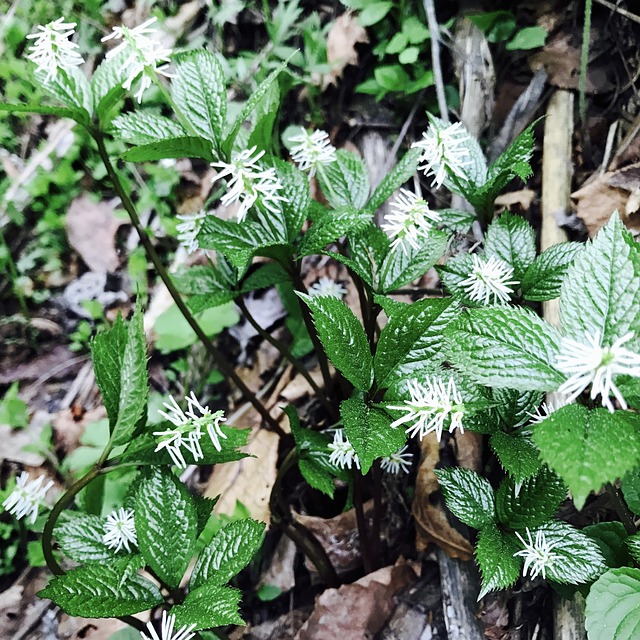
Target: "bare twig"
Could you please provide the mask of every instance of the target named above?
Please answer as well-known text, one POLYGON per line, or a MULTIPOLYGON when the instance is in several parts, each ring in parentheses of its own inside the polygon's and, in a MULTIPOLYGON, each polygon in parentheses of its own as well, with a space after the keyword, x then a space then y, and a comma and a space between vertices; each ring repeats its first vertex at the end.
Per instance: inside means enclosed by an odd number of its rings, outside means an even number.
POLYGON ((606 0, 594 0, 599 4, 606 7, 619 14, 635 22, 640 24, 640 16, 632 13, 606 0))
POLYGON ((440 50, 440 43, 439 26, 435 10, 434 0, 422 0, 426 15, 431 38, 431 48, 432 66, 437 97, 440 114, 440 118, 448 124, 449 120, 444 83, 441 65, 440 50))

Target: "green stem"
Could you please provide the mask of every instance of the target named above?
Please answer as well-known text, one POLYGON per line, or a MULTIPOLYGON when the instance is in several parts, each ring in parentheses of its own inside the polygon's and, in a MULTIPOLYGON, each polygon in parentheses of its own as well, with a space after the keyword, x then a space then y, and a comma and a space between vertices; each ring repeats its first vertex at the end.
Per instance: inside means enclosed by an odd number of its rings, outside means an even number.
POLYGON ((582 129, 586 131, 586 124, 587 106, 586 95, 587 73, 588 62, 590 43, 591 17, 592 13, 592 0, 585 0, 585 10, 583 32, 581 54, 580 59, 579 94, 579 113, 582 129))
POLYGON ((381 546, 381 526, 383 513, 382 492, 382 470, 380 466, 380 460, 375 460, 372 466, 373 482, 373 495, 374 503, 373 520, 371 540, 371 545, 372 559, 375 565, 374 570, 383 565, 382 561, 381 546))
POLYGON ((373 570, 373 565, 371 549, 363 503, 362 490, 362 484, 364 479, 360 471, 356 468, 353 472, 354 492, 354 505, 359 538, 362 555, 365 574, 370 574, 373 570))
POLYGON ((6 254, 6 260, 10 277, 12 282, 12 290, 18 301, 23 314, 28 323, 30 321, 30 316, 24 295, 16 283, 19 276, 15 263, 12 256, 10 248, 5 238, 3 230, 0 227, 0 244, 4 247, 6 254))
POLYGON ((634 535, 637 531, 633 517, 631 513, 627 507, 618 490, 612 483, 606 483, 605 488, 613 504, 613 506, 625 529, 629 535, 634 535))
POLYGON ((147 255, 153 264, 159 276, 166 287, 174 302, 191 328, 221 371, 237 386, 245 400, 251 403, 256 410, 273 431, 282 436, 286 435, 281 427, 238 375, 233 367, 226 359, 202 329, 180 295, 156 251, 138 216, 135 206, 123 186, 106 150, 102 132, 95 130, 91 132, 97 144, 99 153, 116 193, 120 199, 131 220, 132 224, 136 230, 147 255))

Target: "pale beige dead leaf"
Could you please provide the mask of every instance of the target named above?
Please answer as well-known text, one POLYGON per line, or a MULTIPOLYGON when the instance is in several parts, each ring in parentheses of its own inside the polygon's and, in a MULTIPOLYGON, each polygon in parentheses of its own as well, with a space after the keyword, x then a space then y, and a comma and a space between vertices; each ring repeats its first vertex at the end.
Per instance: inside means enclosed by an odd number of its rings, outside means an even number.
POLYGON ((108 272, 113 271, 118 267, 120 260, 115 248, 115 236, 118 228, 126 222, 113 216, 114 206, 106 202, 94 202, 85 194, 73 200, 67 212, 65 223, 65 228, 70 245, 75 249, 89 268, 95 272, 108 272))
POLYGON ((528 211, 536 195, 535 191, 528 189, 523 189, 521 190, 505 193, 499 196, 495 200, 495 205, 498 207, 504 207, 508 209, 515 206, 519 207, 524 211, 528 211))
POLYGON ((73 409, 67 408, 60 411, 52 417, 52 424, 56 448, 61 450, 67 455, 76 449, 79 445, 79 440, 82 435, 87 429, 91 430, 91 425, 101 420, 107 416, 105 407, 102 404, 85 412, 78 417, 73 409))
POLYGON ((327 61, 332 67, 331 72, 322 76, 322 83, 323 89, 331 84, 335 85, 348 64, 358 65, 358 53, 355 47, 356 44, 369 42, 367 32, 359 23, 356 15, 348 10, 335 20, 331 27, 327 36, 327 61))
POLYGON ((297 548, 295 544, 289 537, 282 535, 276 547, 268 567, 261 577, 258 586, 268 585, 279 588, 281 592, 287 592, 295 586, 295 568, 294 564, 297 553, 297 548))

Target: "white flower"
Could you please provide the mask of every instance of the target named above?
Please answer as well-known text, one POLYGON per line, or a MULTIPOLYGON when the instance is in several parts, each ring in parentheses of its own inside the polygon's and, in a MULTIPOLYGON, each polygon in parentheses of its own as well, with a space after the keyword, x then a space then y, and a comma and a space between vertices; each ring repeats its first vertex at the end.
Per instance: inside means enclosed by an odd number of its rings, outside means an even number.
POLYGON ((407 453, 408 445, 406 445, 396 452, 387 456, 381 458, 381 469, 395 475, 402 473, 409 473, 413 457, 411 453, 407 453))
POLYGON ((558 394, 558 396, 552 400, 542 402, 535 412, 527 414, 531 417, 531 424, 539 424, 553 413, 557 411, 561 408, 570 404, 571 400, 564 395, 558 394))
POLYGON ((397 210, 384 217, 388 224, 382 224, 381 228, 395 238, 391 245, 392 250, 400 245, 406 254, 405 240, 416 250, 420 249, 419 239, 426 236, 434 224, 440 221, 441 217, 439 213, 431 210, 427 202, 412 192, 405 189, 401 189, 395 201, 389 205, 397 210))
POLYGON ((412 147, 423 149, 423 154, 418 161, 423 163, 419 168, 428 176, 433 176, 432 186, 440 187, 446 178, 448 173, 453 173, 464 178, 466 169, 472 160, 467 144, 471 136, 459 121, 441 130, 432 124, 421 140, 412 144, 412 147))
POLYGON ((103 541, 106 546, 113 549, 114 547, 116 553, 123 548, 128 552, 131 552, 131 545, 137 546, 137 540, 134 519, 134 510, 121 508, 109 514, 104 529, 103 541))
POLYGON ((279 202, 286 199, 277 193, 282 189, 273 167, 265 170, 258 164, 265 152, 261 151, 253 155, 258 148, 254 147, 233 155, 231 163, 219 161, 210 164, 220 172, 213 178, 213 182, 228 176, 228 191, 221 199, 222 205, 227 206, 236 201, 240 204, 237 216, 238 222, 243 222, 250 208, 259 200, 268 211, 275 213, 279 211, 279 202))
POLYGON ((207 215, 206 211, 202 210, 200 212, 187 215, 177 215, 177 218, 183 221, 175 227, 178 232, 178 240, 189 254, 195 252, 199 247, 197 237, 202 227, 203 222, 207 215))
POLYGON ((529 572, 531 579, 535 579, 540 573, 545 580, 546 578, 546 571, 558 557, 552 550, 558 545, 548 541, 542 529, 540 529, 536 532, 535 543, 532 537, 530 529, 526 527, 527 541, 516 531, 516 535, 524 548, 520 551, 513 553, 514 557, 520 557, 524 558, 524 563, 523 574, 526 576, 529 572))
POLYGON ((16 487, 12 492, 5 500, 2 505, 8 512, 13 514, 18 520, 30 515, 30 524, 35 523, 40 506, 44 504, 46 494, 53 484, 52 480, 41 486, 46 476, 42 475, 35 480, 29 481, 29 474, 23 471, 17 480, 16 487))
POLYGON ((347 292, 346 288, 339 283, 328 277, 321 277, 317 282, 312 285, 309 291, 309 296, 328 296, 335 297, 341 300, 347 292))
MULTIPOLYGON (((156 30, 148 28, 158 19, 154 17, 132 29, 123 26, 113 27, 112 33, 102 38, 102 42, 114 39, 123 41, 108 52, 105 57, 109 59, 126 50, 130 54, 123 63, 123 68, 127 76, 121 87, 129 91, 133 83, 140 74, 146 71, 158 73, 167 77, 173 77, 166 70, 166 66, 157 66, 161 63, 169 63, 172 50, 164 47, 160 42, 152 37, 156 30)), ((135 97, 140 104, 144 91, 151 86, 152 79, 148 73, 144 73, 140 80, 140 85, 135 97)))
POLYGON ((45 71, 47 75, 44 80, 45 84, 56 78, 59 69, 70 69, 83 63, 83 58, 77 51, 78 45, 70 40, 74 33, 75 23, 66 23, 62 17, 45 25, 38 25, 35 33, 30 34, 26 38, 35 40, 33 46, 29 47, 31 53, 26 57, 37 65, 37 71, 45 71))
POLYGON ((450 378, 447 384, 440 378, 435 376, 431 377, 427 376, 424 385, 416 379, 408 380, 408 389, 410 393, 411 399, 406 401, 404 405, 388 406, 388 409, 408 412, 406 415, 396 420, 390 425, 394 428, 406 423, 413 423, 406 429, 406 433, 411 436, 416 435, 421 439, 431 432, 435 432, 438 442, 441 439, 445 421, 450 418, 449 432, 453 432, 457 428, 463 433, 462 418, 464 414, 464 407, 461 397, 454 380, 450 378))
POLYGON ((174 633, 175 618, 175 614, 167 615, 167 611, 163 611, 162 615, 161 632, 159 637, 153 626, 152 622, 147 622, 147 629, 150 635, 146 635, 145 633, 141 633, 141 637, 145 640, 191 640, 195 635, 193 631, 196 625, 193 624, 187 627, 183 627, 174 633))
POLYGON ((309 175, 314 176, 319 165, 323 165, 330 164, 336 160, 336 149, 330 143, 328 134, 325 131, 317 130, 311 134, 304 130, 300 135, 291 137, 291 141, 301 143, 291 148, 291 156, 294 162, 299 165, 299 169, 303 171, 310 170, 309 175))
POLYGON ((512 280, 514 269, 502 260, 493 256, 487 259, 473 254, 473 267, 470 276, 459 283, 471 300, 488 304, 492 302, 501 304, 508 302, 514 291, 512 286, 520 283, 516 280, 512 280))
POLYGON ((333 442, 327 446, 332 452, 329 458, 329 462, 333 465, 342 469, 346 468, 351 469, 355 463, 356 468, 360 469, 360 462, 353 446, 349 441, 344 434, 344 429, 336 429, 333 442))
POLYGON ((610 397, 612 393, 622 408, 627 410, 627 404, 613 380, 614 376, 625 375, 640 377, 640 356, 622 346, 634 338, 634 333, 629 333, 618 339, 609 347, 601 345, 602 337, 599 330, 592 334, 585 330, 586 343, 567 338, 563 339, 560 346, 560 352, 556 360, 556 366, 561 372, 570 377, 557 391, 567 395, 570 401, 576 398, 591 384, 590 399, 594 399, 600 394, 602 398, 602 405, 613 413, 614 407, 610 397))

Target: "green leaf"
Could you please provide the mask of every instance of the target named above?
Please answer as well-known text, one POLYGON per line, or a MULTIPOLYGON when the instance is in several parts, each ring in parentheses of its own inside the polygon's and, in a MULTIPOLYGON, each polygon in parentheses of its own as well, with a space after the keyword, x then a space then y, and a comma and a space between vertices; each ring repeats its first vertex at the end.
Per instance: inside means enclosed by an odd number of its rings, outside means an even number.
POLYGON ((476 561, 480 568, 482 576, 482 585, 478 600, 484 597, 487 593, 499 589, 505 589, 513 585, 520 575, 520 560, 513 555, 519 550, 515 536, 501 531, 494 523, 490 522, 479 533, 475 551, 476 561))
POLYGON ((361 12, 358 17, 358 20, 363 27, 371 26, 381 21, 389 12, 393 6, 393 2, 387 1, 378 1, 367 4, 365 8, 361 12))
POLYGON ((490 185, 490 192, 499 193, 506 184, 514 178, 518 177, 525 182, 532 174, 530 163, 535 143, 533 135, 534 128, 538 121, 538 119, 524 130, 498 158, 489 166, 487 183, 485 187, 490 185))
POLYGON ((385 412, 369 407, 360 395, 355 395, 341 403, 340 412, 347 438, 353 446, 359 459, 362 475, 367 474, 375 458, 387 456, 399 450, 406 443, 406 435, 403 429, 391 428, 391 421, 385 412))
POLYGON ((146 111, 135 111, 116 117, 111 124, 115 136, 121 138, 127 142, 138 145, 143 145, 168 139, 186 136, 186 132, 180 124, 168 118, 146 111))
POLYGON ((251 129, 250 135, 247 144, 247 148, 256 147, 260 149, 272 149, 274 140, 274 128, 281 102, 280 89, 277 83, 273 83, 269 88, 265 95, 256 108, 253 115, 254 124, 251 129))
POLYGON ((400 187, 406 183, 417 171, 418 160, 422 153, 422 150, 418 148, 411 148, 404 156, 385 176, 376 188, 366 206, 366 210, 373 213, 400 187))
POLYGON ((547 32, 542 26, 531 26, 520 29, 510 41, 506 45, 506 50, 529 50, 535 48, 543 47, 546 44, 547 32))
MULTIPOLYGON (((627 554, 631 556, 636 563, 640 563, 640 534, 635 534, 632 536, 630 536, 625 539, 625 545, 627 552, 627 554)), ((629 562, 624 562, 617 566, 621 566, 625 564, 632 564, 629 562)), ((621 523, 615 523, 621 525, 626 535, 626 531, 621 523)))
POLYGON ((493 523, 496 517, 495 510, 493 489, 487 480, 478 474, 468 469, 460 467, 454 467, 446 469, 436 469, 435 472, 448 508, 456 517, 466 524, 476 529, 480 529, 493 523))
POLYGON ((530 477, 540 469, 541 465, 537 449, 528 437, 515 433, 507 433, 499 431, 491 436, 490 445, 498 457, 502 466, 513 478, 517 482, 521 482, 530 477))
POLYGON ((371 221, 371 214, 365 211, 361 211, 353 209, 336 212, 330 212, 312 225, 304 236, 300 246, 299 255, 304 256, 320 253, 328 244, 335 241, 350 231, 362 228, 371 221))
POLYGON ((636 640, 640 635, 640 569, 624 567, 610 570, 603 574, 592 586, 586 600, 585 619, 585 627, 589 635, 589 640, 636 640))
POLYGON ((628 535, 624 526, 621 522, 602 522, 582 528, 582 532, 594 540, 598 546, 609 568, 615 568, 632 564, 632 559, 629 552, 628 544, 631 539, 628 535))
POLYGON ((171 84, 171 96, 179 112, 188 122, 193 133, 211 142, 210 146, 218 146, 221 142, 222 131, 226 121, 226 111, 227 101, 224 74, 216 55, 203 49, 198 49, 179 54, 174 59, 175 70, 171 84))
POLYGON ((495 256, 514 268, 514 278, 520 283, 528 268, 533 264, 536 257, 535 235, 533 229, 522 217, 511 214, 507 212, 502 215, 489 226, 486 236, 484 249, 487 257, 495 256))
POLYGON ((414 369, 429 361, 440 362, 444 359, 441 355, 443 347, 442 334, 444 329, 458 312, 456 305, 449 299, 424 299, 410 305, 406 305, 393 314, 381 332, 374 360, 374 368, 376 381, 379 388, 388 388, 393 381, 411 374, 414 369))
POLYGON ((508 477, 502 482, 496 495, 496 509, 499 522, 513 529, 520 529, 538 527, 551 518, 567 495, 566 487, 555 474, 544 466, 538 474, 518 483, 514 478, 508 477))
POLYGON ((351 231, 348 236, 349 246, 349 262, 345 262, 335 254, 331 254, 344 263, 373 288, 377 288, 379 268, 389 250, 390 242, 385 233, 376 225, 369 223, 363 227, 351 231))
POLYGON ((357 209, 363 209, 367 201, 370 187, 366 168, 363 161, 353 153, 341 149, 337 151, 335 161, 327 165, 323 165, 318 168, 317 178, 323 193, 331 206, 337 209, 348 208, 357 209))
POLYGON ((559 297, 562 283, 569 268, 583 248, 583 244, 572 242, 565 242, 554 245, 543 252, 527 270, 524 275, 521 282, 521 289, 526 300, 537 301, 550 300, 559 297))
POLYGON ((68 107, 83 110, 90 116, 93 110, 93 98, 91 88, 87 79, 83 72, 76 67, 71 67, 60 71, 55 78, 51 79, 46 83, 44 79, 46 75, 44 72, 35 72, 35 76, 39 84, 45 91, 68 107))
POLYGON ((130 615, 153 608, 165 600, 156 585, 134 572, 140 567, 136 558, 123 558, 99 563, 94 563, 71 570, 61 576, 53 578, 47 587, 38 593, 39 597, 51 599, 69 615, 91 618, 105 618, 130 615))
POLYGON ((214 158, 210 141, 200 137, 181 136, 162 140, 134 147, 126 151, 122 156, 124 160, 132 162, 144 162, 153 161, 170 158, 200 158, 208 162, 214 161, 214 158))
POLYGON ((280 193, 286 199, 280 204, 286 221, 287 233, 287 239, 291 244, 295 241, 307 217, 311 201, 308 178, 295 166, 280 159, 272 158, 264 163, 275 168, 282 187, 280 193))
POLYGON ((404 286, 424 275, 437 261, 444 254, 448 240, 447 234, 433 229, 425 239, 422 247, 416 249, 410 245, 402 247, 398 246, 389 252, 384 259, 380 268, 378 293, 387 293, 404 286))
POLYGON ((242 594, 239 590, 215 584, 206 584, 189 592, 183 603, 172 607, 171 614, 175 615, 176 628, 195 625, 195 630, 207 629, 215 627, 223 627, 231 624, 236 625, 245 625, 238 611, 239 603, 242 594))
POLYGON ((259 548, 263 540, 265 524, 254 520, 248 519, 233 522, 221 529, 203 550, 198 558, 191 577, 190 584, 192 590, 205 584, 222 585, 226 583, 237 574, 248 564, 259 548))
POLYGON ((77 108, 59 107, 30 104, 20 104, 0 103, 0 113, 4 112, 14 114, 40 114, 72 119, 81 124, 88 124, 89 120, 87 113, 83 110, 77 108))
POLYGON ((499 388, 510 388, 525 391, 529 390, 546 391, 556 390, 564 381, 565 377, 552 366, 559 349, 560 336, 556 328, 547 323, 527 308, 493 307, 469 310, 445 329, 445 334, 449 341, 449 355, 455 366, 479 383, 499 388))
POLYGON ((318 335, 328 357, 338 370, 358 389, 365 391, 369 390, 373 381, 373 360, 366 335, 362 326, 350 308, 337 298, 329 296, 314 296, 298 293, 299 297, 309 306, 318 335))
POLYGON ((139 549, 146 562, 160 579, 172 589, 177 588, 186 570, 195 549, 197 522, 197 516, 193 500, 184 485, 169 471, 161 467, 154 467, 140 485, 136 494, 135 507, 135 524, 139 549))
POLYGON ((67 557, 78 562, 97 562, 114 559, 114 551, 105 545, 103 541, 105 520, 99 516, 82 514, 73 517, 55 528, 54 535, 61 549, 67 557))
POLYGON ((634 469, 623 476, 621 487, 627 505, 632 511, 636 515, 640 514, 640 469, 634 469))
POLYGON ((126 91, 122 86, 128 76, 126 74, 128 66, 124 64, 129 55, 128 51, 123 51, 109 59, 105 58, 97 68, 93 74, 91 81, 91 88, 93 96, 93 101, 94 111, 102 122, 116 103, 125 95, 126 91))
POLYGON ((387 91, 402 91, 407 89, 411 82, 411 78, 401 65, 397 64, 391 65, 380 65, 375 67, 374 72, 374 77, 379 87, 387 91))
POLYGON ((603 344, 608 344, 630 332, 640 333, 640 262, 632 257, 634 241, 623 225, 618 214, 614 212, 609 221, 576 258, 568 270, 562 286, 560 311, 562 327, 567 334, 578 341, 584 340, 585 331, 592 333, 599 330, 603 344))
POLYGON ((533 439, 540 451, 541 458, 565 481, 572 493, 577 509, 582 508, 589 493, 600 488, 605 482, 612 482, 640 464, 640 439, 638 435, 640 418, 634 414, 618 411, 612 414, 604 408, 589 410, 584 406, 572 404, 555 411, 534 429, 533 439))
POLYGON ((543 401, 543 394, 536 391, 520 391, 512 389, 492 389, 491 392, 500 421, 509 429, 522 426, 530 422, 536 411, 543 401))

